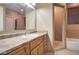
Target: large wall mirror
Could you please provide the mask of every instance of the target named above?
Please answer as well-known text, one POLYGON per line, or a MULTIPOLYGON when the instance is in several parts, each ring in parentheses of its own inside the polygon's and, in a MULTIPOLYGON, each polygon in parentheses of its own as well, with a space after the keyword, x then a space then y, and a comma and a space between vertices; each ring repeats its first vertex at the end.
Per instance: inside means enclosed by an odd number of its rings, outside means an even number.
POLYGON ((28 31, 32 31, 30 32, 36 31, 36 16, 35 18, 36 14, 35 8, 34 10, 28 13, 27 13, 26 17, 27 19, 26 24, 27 22, 26 27, 27 32, 28 31))
POLYGON ((28 32, 26 31, 32 30, 30 31, 35 31, 36 30, 35 23, 35 9, 33 5, 31 4, 17 3, 3 3, 1 4, 0 5, 0 34, 5 33, 10 33, 8 32, 12 33, 17 31, 17 33, 23 31, 28 32))

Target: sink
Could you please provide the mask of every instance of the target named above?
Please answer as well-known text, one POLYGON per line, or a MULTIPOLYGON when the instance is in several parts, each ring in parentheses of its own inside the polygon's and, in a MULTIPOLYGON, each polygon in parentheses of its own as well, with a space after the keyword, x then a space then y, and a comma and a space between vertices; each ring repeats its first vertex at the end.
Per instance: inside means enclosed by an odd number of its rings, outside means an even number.
POLYGON ((22 35, 21 38, 26 38, 26 35, 22 35))
POLYGON ((33 33, 30 34, 22 35, 21 38, 25 38, 28 39, 38 37, 40 35, 33 33))

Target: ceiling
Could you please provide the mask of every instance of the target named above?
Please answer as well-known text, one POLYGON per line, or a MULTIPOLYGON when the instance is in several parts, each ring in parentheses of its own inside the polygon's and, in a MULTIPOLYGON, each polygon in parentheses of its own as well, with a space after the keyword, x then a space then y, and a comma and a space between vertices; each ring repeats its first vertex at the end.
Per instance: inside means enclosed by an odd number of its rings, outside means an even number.
POLYGON ((67 8, 69 8, 78 7, 79 5, 79 3, 67 3, 67 8))
POLYGON ((54 3, 54 4, 62 6, 65 6, 65 3, 54 3))
POLYGON ((25 15, 27 13, 33 10, 33 9, 28 7, 26 4, 20 3, 2 3, 1 5, 5 7, 6 8, 13 10, 20 13, 21 14, 25 15))
MULTIPOLYGON (((19 12, 19 13, 24 15, 33 10, 32 8, 28 7, 28 5, 27 4, 19 3, 4 3, 0 4, 1 5, 2 5, 6 8, 19 12)), ((79 6, 79 3, 66 3, 67 7, 67 8, 71 8, 79 6)), ((65 3, 55 3, 55 4, 63 6, 65 6, 65 3)))
POLYGON ((54 3, 54 4, 62 6, 66 6, 64 5, 66 4, 67 8, 69 8, 78 7, 79 5, 79 3, 58 3, 54 3))

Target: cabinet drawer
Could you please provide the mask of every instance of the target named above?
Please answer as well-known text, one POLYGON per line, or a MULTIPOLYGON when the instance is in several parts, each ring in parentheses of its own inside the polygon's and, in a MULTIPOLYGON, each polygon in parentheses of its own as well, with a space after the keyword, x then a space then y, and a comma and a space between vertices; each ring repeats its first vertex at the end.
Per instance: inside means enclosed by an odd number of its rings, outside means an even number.
POLYGON ((16 49, 10 53, 8 54, 11 55, 25 55, 26 53, 24 47, 25 46, 21 47, 17 49, 16 49))
POLYGON ((31 40, 30 47, 31 49, 35 48, 37 46, 43 41, 43 37, 40 37, 36 39, 32 41, 31 40))

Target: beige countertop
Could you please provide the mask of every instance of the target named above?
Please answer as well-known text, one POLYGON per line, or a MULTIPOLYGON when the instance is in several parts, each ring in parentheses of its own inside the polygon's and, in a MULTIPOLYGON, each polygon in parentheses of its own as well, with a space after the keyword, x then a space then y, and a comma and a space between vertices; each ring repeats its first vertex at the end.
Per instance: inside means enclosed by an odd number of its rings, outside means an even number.
POLYGON ((16 34, 25 33, 27 31, 23 30, 16 30, 18 31, 8 32, 0 32, 0 36, 3 36, 16 34))
POLYGON ((8 50, 20 45, 26 42, 28 42, 34 39, 35 38, 36 38, 43 35, 47 33, 48 32, 38 32, 34 33, 23 35, 10 38, 8 38, 0 40, 0 54, 3 53, 8 50))

